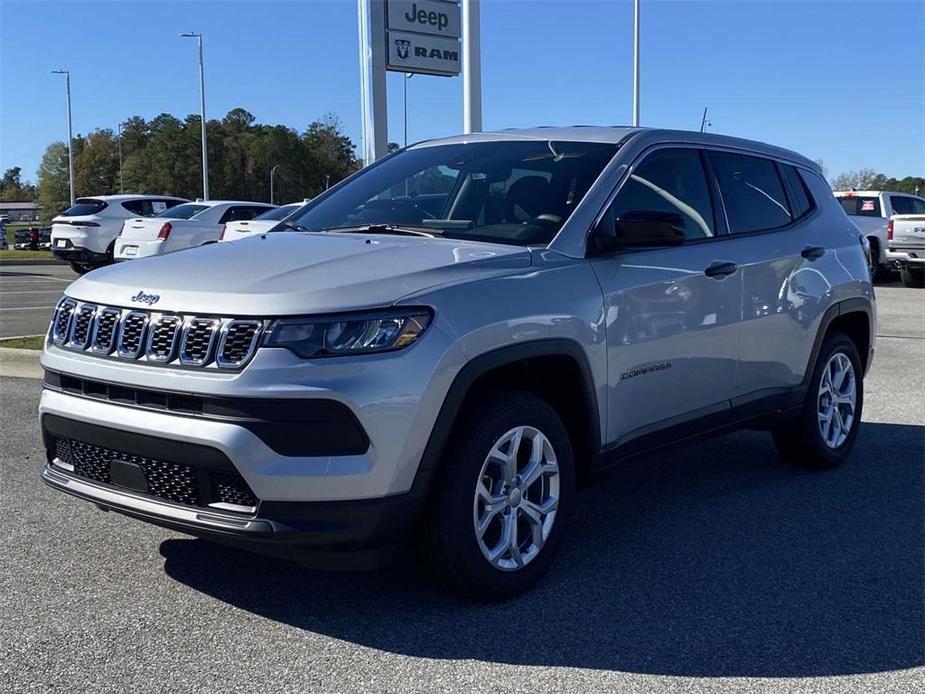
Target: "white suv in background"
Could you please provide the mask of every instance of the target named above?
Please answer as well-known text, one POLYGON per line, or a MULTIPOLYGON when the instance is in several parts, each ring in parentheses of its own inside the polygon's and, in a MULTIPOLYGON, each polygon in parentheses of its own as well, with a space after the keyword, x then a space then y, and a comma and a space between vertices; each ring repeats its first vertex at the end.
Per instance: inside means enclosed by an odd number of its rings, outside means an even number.
POLYGON ((277 207, 266 203, 242 201, 197 201, 174 207, 150 218, 137 218, 126 220, 116 241, 115 258, 120 261, 163 254, 215 242, 220 238, 225 224, 241 220, 251 220, 277 207))
POLYGON ((186 199, 177 197, 131 194, 119 195, 106 195, 78 198, 72 206, 53 219, 51 239, 52 249, 55 256, 70 263, 75 271, 82 274, 92 269, 112 262, 114 242, 125 220, 134 217, 149 217, 183 203, 186 199))
POLYGON ((279 222, 284 220, 301 210, 310 201, 307 199, 302 202, 284 205, 268 211, 252 220, 239 220, 226 224, 220 235, 219 241, 231 241, 249 237, 266 232, 275 227, 279 222))
POLYGON ((925 214, 925 198, 906 193, 883 191, 835 191, 834 195, 846 213, 868 239, 871 247, 871 275, 874 280, 881 279, 892 268, 893 262, 888 256, 890 219, 896 215, 913 215, 925 214))

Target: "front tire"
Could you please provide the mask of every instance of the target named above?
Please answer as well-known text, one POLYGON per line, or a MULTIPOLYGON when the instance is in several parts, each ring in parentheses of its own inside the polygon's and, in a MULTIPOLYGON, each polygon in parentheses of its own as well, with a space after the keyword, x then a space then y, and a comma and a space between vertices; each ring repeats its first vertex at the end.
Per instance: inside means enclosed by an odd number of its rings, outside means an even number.
POLYGON ((863 406, 863 372, 859 355, 854 342, 844 333, 835 332, 825 337, 815 364, 802 410, 795 419, 772 432, 776 447, 786 460, 798 466, 820 469, 834 468, 840 465, 850 453, 859 430, 863 406))
POLYGON ((69 264, 74 272, 80 275, 85 274, 94 268, 92 266, 79 263, 71 261, 69 264))
POLYGON ((548 403, 528 392, 506 391, 485 395, 486 408, 468 408, 451 436, 420 527, 421 557, 431 566, 440 580, 465 596, 480 600, 499 600, 527 591, 548 571, 561 544, 574 496, 574 460, 568 434, 560 418, 548 403))

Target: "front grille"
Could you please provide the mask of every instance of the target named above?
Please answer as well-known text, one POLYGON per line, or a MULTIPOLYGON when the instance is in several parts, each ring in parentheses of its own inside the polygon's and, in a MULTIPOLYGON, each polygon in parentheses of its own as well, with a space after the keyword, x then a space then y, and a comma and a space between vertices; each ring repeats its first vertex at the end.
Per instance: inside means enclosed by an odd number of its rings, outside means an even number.
POLYGON ((148 486, 148 494, 161 499, 190 506, 203 507, 216 503, 226 503, 251 508, 256 507, 258 500, 242 477, 235 473, 215 471, 191 464, 181 463, 138 455, 67 438, 55 438, 54 452, 58 460, 77 475, 104 484, 113 484, 110 473, 112 460, 118 460, 133 463, 141 468, 148 486))
POLYGON ((91 304, 64 297, 56 307, 51 326, 52 339, 57 346, 77 351, 85 351, 103 356, 114 356, 126 360, 142 360, 152 364, 229 369, 242 369, 255 354, 264 333, 265 321, 253 318, 230 318, 182 315, 91 304))
POLYGON ((77 348, 84 349, 88 344, 91 330, 96 310, 96 306, 89 304, 84 304, 74 313, 70 336, 70 344, 77 348))
POLYGON ((163 316, 153 322, 149 332, 149 340, 147 352, 148 359, 160 362, 166 362, 173 358, 176 348, 177 340, 182 321, 178 316, 163 316))
POLYGON ((64 298, 58 305, 55 312, 53 322, 53 339, 55 343, 60 345, 65 343, 68 339, 74 310, 77 306, 77 302, 68 298, 64 298))
POLYGON ((145 331, 148 321, 148 314, 137 311, 132 311, 123 318, 119 336, 117 352, 120 357, 131 358, 137 358, 142 350, 145 331))
POLYGON ((121 310, 113 307, 107 307, 97 314, 92 338, 91 351, 104 354, 110 354, 113 350, 115 346, 115 341, 118 323, 121 317, 121 310))
POLYGON ((232 320, 225 326, 218 350, 217 360, 219 365, 236 366, 248 360, 256 344, 262 325, 262 321, 250 320, 232 320))
POLYGON ((212 349, 220 323, 217 319, 194 318, 190 320, 185 330, 180 355, 181 363, 196 365, 204 365, 210 361, 212 354, 212 349))

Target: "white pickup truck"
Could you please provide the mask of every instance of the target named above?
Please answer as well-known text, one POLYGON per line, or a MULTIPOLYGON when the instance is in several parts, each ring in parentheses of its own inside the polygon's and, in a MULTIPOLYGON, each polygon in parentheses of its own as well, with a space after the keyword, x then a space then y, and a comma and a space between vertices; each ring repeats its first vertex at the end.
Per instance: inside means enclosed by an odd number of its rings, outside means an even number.
POLYGON ((906 193, 885 191, 835 191, 834 195, 852 220, 869 240, 871 248, 871 275, 874 280, 882 279, 895 263, 886 253, 889 247, 888 230, 889 220, 896 215, 925 215, 925 198, 906 193))
POLYGON ((887 257, 899 267, 903 283, 907 287, 925 288, 925 214, 912 214, 908 215, 895 215, 888 221, 888 242, 887 257))

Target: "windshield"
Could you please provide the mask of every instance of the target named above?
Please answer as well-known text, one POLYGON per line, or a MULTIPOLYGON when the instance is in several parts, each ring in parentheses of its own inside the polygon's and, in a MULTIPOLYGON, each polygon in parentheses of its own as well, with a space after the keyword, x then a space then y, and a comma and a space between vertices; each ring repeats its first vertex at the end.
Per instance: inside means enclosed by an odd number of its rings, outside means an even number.
POLYGON ((311 231, 363 225, 391 225, 417 228, 446 237, 519 245, 545 245, 551 241, 616 152, 617 144, 529 140, 525 141, 501 141, 425 146, 403 151, 369 169, 287 220, 311 231))
POLYGON ((154 217, 176 219, 189 219, 204 210, 208 209, 207 205, 196 204, 192 203, 186 203, 170 208, 156 214, 154 217))
POLYGON ((302 205, 301 203, 297 204, 292 204, 274 208, 254 218, 254 221, 278 221, 286 218, 302 205))

